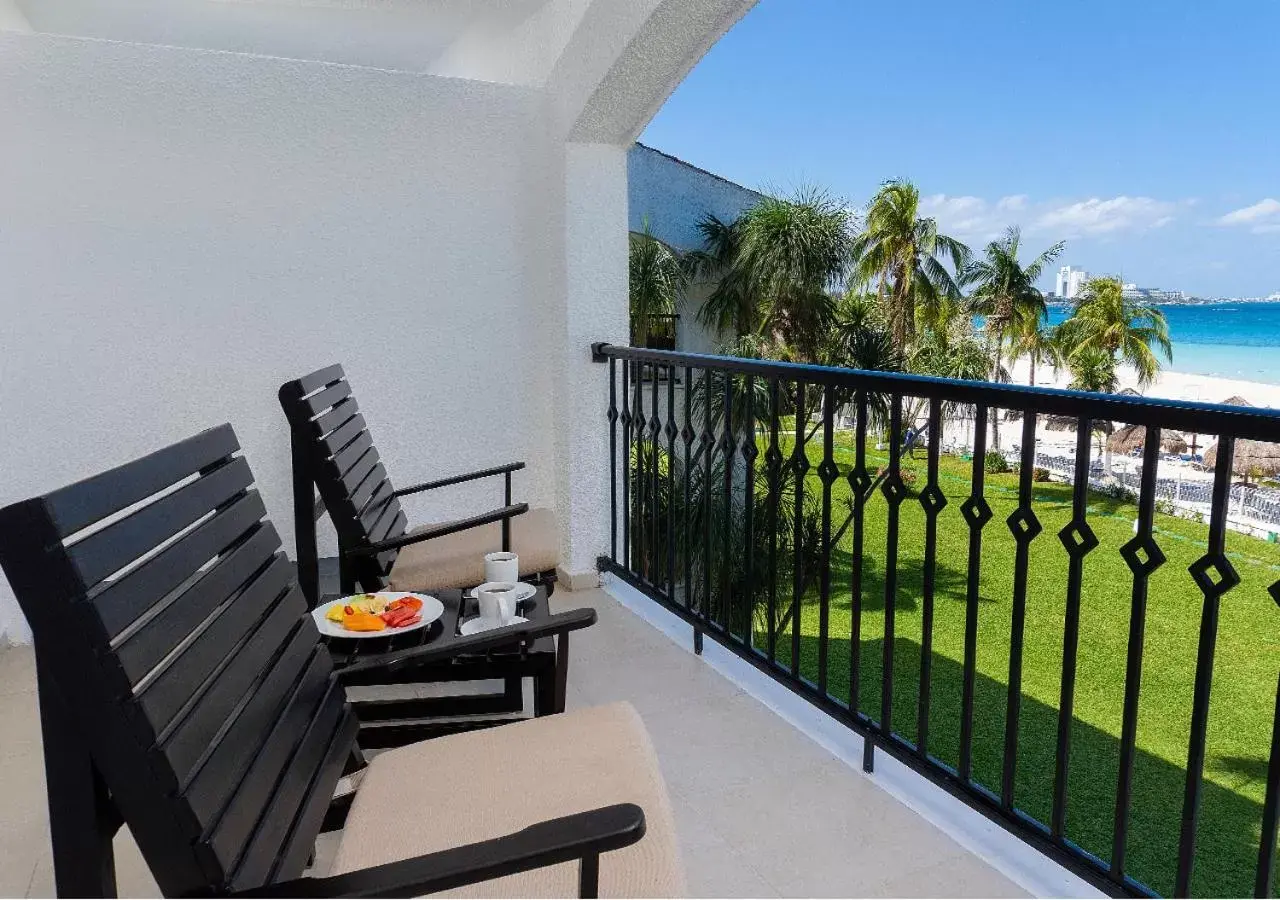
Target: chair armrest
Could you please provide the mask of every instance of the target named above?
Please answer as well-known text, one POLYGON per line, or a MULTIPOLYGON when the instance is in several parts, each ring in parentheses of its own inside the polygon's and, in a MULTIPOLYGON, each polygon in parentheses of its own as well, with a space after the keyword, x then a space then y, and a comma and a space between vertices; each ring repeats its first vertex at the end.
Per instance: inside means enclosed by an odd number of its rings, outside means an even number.
POLYGON ((301 878, 231 895, 235 897, 278 897, 293 898, 360 897, 364 898, 421 896, 578 859, 584 860, 580 889, 583 896, 595 896, 599 854, 631 846, 645 836, 646 826, 643 810, 635 804, 624 803, 553 819, 532 825, 510 835, 326 878, 301 878))
POLYGON ((423 528, 396 538, 346 549, 342 551, 344 555, 353 556, 376 555, 385 551, 394 549, 501 521, 507 520, 527 512, 529 508, 527 502, 502 507, 465 519, 423 528))
POLYGON ((445 487, 491 476, 506 474, 525 468, 525 462, 515 462, 473 472, 422 483, 397 490, 392 495, 398 497, 445 487))
POLYGON ((334 676, 343 683, 350 683, 354 676, 373 673, 380 677, 389 671, 408 666, 442 662, 466 654, 472 654, 531 642, 542 637, 567 633, 589 627, 597 621, 596 611, 588 606, 467 636, 435 641, 434 643, 364 658, 337 671, 334 676))

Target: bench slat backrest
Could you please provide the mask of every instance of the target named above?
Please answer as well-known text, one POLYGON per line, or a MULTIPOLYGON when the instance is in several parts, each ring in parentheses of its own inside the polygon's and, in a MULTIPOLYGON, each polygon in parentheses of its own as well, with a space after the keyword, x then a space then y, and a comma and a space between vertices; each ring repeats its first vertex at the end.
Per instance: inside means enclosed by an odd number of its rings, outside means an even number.
MULTIPOLYGON (((349 549, 400 537, 406 532, 407 520, 341 365, 332 365, 282 385, 278 396, 293 433, 293 440, 303 447, 307 478, 314 484, 334 524, 342 548, 349 549)), ((397 555, 393 549, 373 557, 357 557, 350 560, 356 580, 370 590, 381 586, 397 555)))
POLYGON ((232 428, 226 424, 92 478, 0 510, 0 561, 33 631, 43 690, 53 692, 83 726, 83 743, 166 895, 256 887, 300 875, 354 739, 356 726, 276 533, 269 521, 232 428))

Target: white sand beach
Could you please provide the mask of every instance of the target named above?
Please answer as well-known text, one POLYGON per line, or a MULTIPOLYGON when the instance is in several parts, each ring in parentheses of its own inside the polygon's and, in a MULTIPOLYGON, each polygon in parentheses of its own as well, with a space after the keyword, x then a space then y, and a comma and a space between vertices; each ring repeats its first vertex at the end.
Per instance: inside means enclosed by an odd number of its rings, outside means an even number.
MULTIPOLYGON (((1280 408, 1280 385, 1163 370, 1152 385, 1140 388, 1131 368, 1121 367, 1120 374, 1120 388, 1133 388, 1145 396, 1212 403, 1220 403, 1234 396, 1242 397, 1255 406, 1280 408)), ((1039 366, 1036 375, 1036 385, 1066 388, 1070 379, 1069 375, 1064 369, 1055 375, 1052 368, 1039 366)), ((1024 384, 1029 383, 1029 366, 1025 360, 1020 360, 1011 370, 1012 382, 1024 384)))

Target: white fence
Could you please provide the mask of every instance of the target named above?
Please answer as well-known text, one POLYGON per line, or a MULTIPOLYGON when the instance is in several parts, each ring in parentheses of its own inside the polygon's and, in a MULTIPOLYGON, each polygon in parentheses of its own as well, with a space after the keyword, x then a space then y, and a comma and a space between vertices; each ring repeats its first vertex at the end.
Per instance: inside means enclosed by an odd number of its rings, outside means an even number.
MULTIPOLYGON (((1273 540, 1280 531, 1280 491, 1253 485, 1237 484, 1231 487, 1227 524, 1234 530, 1273 540)), ((1212 482, 1208 480, 1156 477, 1156 497, 1162 511, 1188 518, 1207 518, 1210 510, 1212 482)), ((1135 500, 1140 490, 1141 464, 1136 465, 1134 472, 1114 467, 1110 475, 1106 474, 1102 460, 1094 459, 1090 463, 1089 484, 1097 490, 1121 490, 1135 500)), ((1069 483, 1073 483, 1075 472, 1075 457, 1036 453, 1036 466, 1069 483)), ((1017 463, 1020 455, 1011 451, 1005 454, 1010 463, 1017 463)))

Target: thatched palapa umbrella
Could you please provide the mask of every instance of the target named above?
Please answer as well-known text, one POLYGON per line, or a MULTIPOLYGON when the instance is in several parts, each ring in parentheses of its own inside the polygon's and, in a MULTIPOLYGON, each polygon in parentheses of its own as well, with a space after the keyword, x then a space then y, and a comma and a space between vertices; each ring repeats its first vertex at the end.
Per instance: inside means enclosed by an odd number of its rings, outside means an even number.
MULTIPOLYGON (((1243 477, 1247 481, 1250 476, 1268 477, 1280 474, 1280 444, 1243 439, 1236 441, 1232 467, 1234 473, 1243 477)), ((1203 457, 1204 465, 1211 469, 1216 467, 1218 446, 1216 442, 1206 450, 1203 457)))
MULTIPOLYGON (((1280 473, 1280 444, 1246 439, 1236 440, 1232 465, 1232 469, 1235 474, 1240 475, 1247 481, 1250 476, 1269 477, 1280 473)), ((1208 469, 1216 468, 1218 447, 1216 442, 1206 450, 1203 457, 1204 464, 1208 469)), ((1224 405, 1251 407, 1251 403, 1238 395, 1224 400, 1224 405)))
MULTIPOLYGON (((1113 453, 1127 454, 1138 448, 1145 447, 1147 431, 1145 426, 1131 425, 1116 430, 1108 439, 1107 446, 1113 453)), ((1188 446, 1181 436, 1176 433, 1162 433, 1161 440, 1161 448, 1167 453, 1181 453, 1186 451, 1188 446)))

